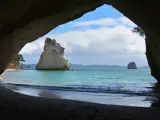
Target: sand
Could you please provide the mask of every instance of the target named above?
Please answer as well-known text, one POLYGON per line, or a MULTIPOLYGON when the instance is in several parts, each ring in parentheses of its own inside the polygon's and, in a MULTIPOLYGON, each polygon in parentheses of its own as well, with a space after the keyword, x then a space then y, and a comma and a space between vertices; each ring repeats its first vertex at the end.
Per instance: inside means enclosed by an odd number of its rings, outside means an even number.
POLYGON ((8 68, 10 69, 6 69, 5 72, 12 71, 17 71, 17 69, 8 68))
POLYGON ((153 108, 133 107, 112 105, 108 105, 100 104, 85 102, 80 102, 71 100, 59 99, 54 99, 38 97, 34 97, 20 94, 12 91, 8 89, 1 87, 0 88, 0 108, 1 118, 3 118, 3 120, 9 119, 10 120, 160 120, 160 113, 159 115, 160 109, 158 108, 153 108))

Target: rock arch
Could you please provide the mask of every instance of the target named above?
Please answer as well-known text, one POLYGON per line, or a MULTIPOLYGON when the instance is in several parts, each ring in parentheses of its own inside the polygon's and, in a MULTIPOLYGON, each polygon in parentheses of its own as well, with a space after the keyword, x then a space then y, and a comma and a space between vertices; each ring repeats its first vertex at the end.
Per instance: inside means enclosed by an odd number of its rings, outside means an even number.
POLYGON ((159 36, 160 28, 159 19, 160 21, 159 14, 160 8, 158 2, 158 0, 148 1, 143 0, 139 1, 128 1, 106 0, 100 0, 96 1, 90 0, 73 0, 69 2, 67 0, 63 1, 53 0, 30 0, 18 1, 20 0, 15 1, 11 0, 12 1, 8 1, 0 2, 0 6, 2 10, 0 12, 1 17, 0 18, 0 57, 1 55, 0 63, 0 73, 3 72, 12 54, 19 52, 22 47, 27 43, 32 41, 42 36, 59 25, 64 23, 75 19, 81 16, 87 12, 91 11, 104 4, 112 5, 114 7, 134 22, 144 30, 146 34, 146 54, 150 68, 151 68, 151 74, 160 82, 160 76, 158 71, 160 71, 160 56, 159 58, 160 47, 159 36))
MULTIPOLYGON (((160 82, 160 59, 159 55, 160 51, 160 25, 159 21, 160 21, 159 13, 160 9, 159 0, 151 0, 153 1, 145 0, 80 0, 62 0, 64 1, 56 0, 5 0, 0 2, 0 66, 0 75, 4 70, 13 53, 18 53, 23 46, 27 43, 32 41, 42 36, 59 25, 64 23, 75 19, 81 16, 87 12, 91 11, 104 4, 111 5, 122 13, 130 19, 144 30, 146 35, 146 54, 151 70, 152 75, 160 82)), ((106 118, 115 119, 132 119, 149 119, 159 120, 159 111, 155 109, 151 108, 136 108, 128 109, 128 107, 120 107, 102 105, 80 102, 65 100, 52 100, 43 98, 39 98, 31 97, 15 93, 11 91, 4 88, 0 87, 0 108, 1 117, 7 119, 55 119, 59 120, 64 119, 75 119, 79 120, 88 119, 108 119, 106 118)))

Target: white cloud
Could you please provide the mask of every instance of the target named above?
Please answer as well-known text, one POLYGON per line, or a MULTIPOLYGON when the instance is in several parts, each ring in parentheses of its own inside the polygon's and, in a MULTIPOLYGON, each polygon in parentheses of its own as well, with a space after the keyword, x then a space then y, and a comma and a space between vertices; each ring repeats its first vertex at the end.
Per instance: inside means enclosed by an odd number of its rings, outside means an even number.
POLYGON ((115 20, 111 18, 103 18, 105 19, 94 20, 86 21, 76 22, 74 25, 75 27, 80 26, 84 26, 95 25, 99 25, 112 26, 117 24, 115 20))
MULTIPOLYGON (((45 37, 48 37, 56 39, 60 44, 66 48, 65 53, 71 63, 90 64, 111 64, 126 65, 129 61, 134 61, 141 65, 146 65, 147 63, 145 56, 145 44, 144 39, 139 36, 136 34, 131 32, 131 28, 126 26, 133 24, 131 22, 125 19, 120 18, 115 21, 123 22, 123 24, 121 25, 117 25, 113 27, 103 27, 95 29, 89 29, 84 31, 80 30, 66 32, 52 35, 53 34, 49 34, 31 43, 28 43, 21 51, 21 53, 25 56, 30 56, 30 60, 32 55, 33 56, 36 63, 43 49, 45 37)), ((26 57, 26 61, 29 59, 26 57)))
POLYGON ((105 18, 96 20, 84 21, 76 22, 74 25, 74 27, 91 26, 92 25, 107 26, 113 26, 120 25, 124 24, 122 25, 133 26, 131 27, 136 26, 133 22, 126 17, 121 17, 119 18, 105 18))
POLYGON ((136 26, 136 24, 131 21, 131 20, 126 17, 122 17, 118 19, 118 22, 128 26, 136 26))

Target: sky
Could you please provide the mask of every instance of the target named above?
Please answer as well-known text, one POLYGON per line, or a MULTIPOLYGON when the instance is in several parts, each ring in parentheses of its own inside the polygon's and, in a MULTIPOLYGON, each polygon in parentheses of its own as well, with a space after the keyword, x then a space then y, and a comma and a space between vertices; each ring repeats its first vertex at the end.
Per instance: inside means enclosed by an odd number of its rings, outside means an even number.
POLYGON ((93 64, 102 65, 119 65, 126 66, 129 62, 133 61, 140 66, 144 66, 148 65, 145 54, 145 43, 144 39, 131 31, 136 25, 122 14, 112 7, 107 5, 103 5, 95 10, 85 14, 81 17, 75 20, 59 26, 51 31, 47 34, 40 38, 32 42, 25 45, 20 52, 24 57, 26 64, 35 64, 37 63, 42 52, 43 52, 44 42, 47 37, 54 39, 59 43, 65 48, 65 55, 68 59, 70 63, 77 64, 89 65, 93 64))

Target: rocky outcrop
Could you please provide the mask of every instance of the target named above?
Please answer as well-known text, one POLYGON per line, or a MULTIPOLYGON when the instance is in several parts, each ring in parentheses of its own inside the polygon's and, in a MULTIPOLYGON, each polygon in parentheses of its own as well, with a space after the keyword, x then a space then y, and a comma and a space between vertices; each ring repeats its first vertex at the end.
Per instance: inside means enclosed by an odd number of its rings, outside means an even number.
POLYGON ((39 61, 36 67, 37 70, 69 70, 69 63, 65 56, 64 55, 64 51, 65 47, 64 49, 58 42, 57 44, 55 39, 53 39, 53 40, 49 38, 46 38, 44 48, 44 50, 40 57, 39 61))
POLYGON ((137 69, 137 67, 135 62, 131 62, 127 65, 127 69, 137 69))
MULTIPOLYGON (((144 30, 146 35, 146 54, 149 65, 151 69, 151 74, 160 82, 160 59, 159 55, 160 51, 160 25, 159 23, 160 19, 159 15, 160 7, 159 0, 120 0, 62 0, 2 0, 0 3, 0 64, 0 75, 4 71, 7 65, 11 58, 12 54, 18 53, 25 44, 34 40, 35 40, 44 35, 59 25, 78 18, 84 14, 95 9, 103 4, 107 4, 111 5, 121 12, 124 15, 130 19, 144 30)), ((150 108, 144 109, 138 108, 126 109, 124 106, 120 107, 99 105, 95 105, 87 103, 69 101, 65 100, 53 100, 37 98, 32 97, 19 94, 8 90, 0 86, 0 99, 1 113, 1 118, 12 119, 35 119, 54 119, 58 120, 65 119, 75 119, 76 115, 80 120, 93 118, 94 119, 100 119, 98 118, 106 119, 106 115, 103 111, 110 111, 106 113, 111 113, 109 118, 122 119, 128 115, 128 119, 134 118, 137 119, 151 119, 153 118, 159 120, 159 113, 157 108, 157 110, 150 108), (110 109, 114 107, 114 110, 110 109), (94 111, 99 111, 98 113, 94 111), (118 111, 123 111, 122 113, 118 111), (125 109, 126 113, 124 113, 125 109), (141 113, 140 115, 137 113, 141 113), (117 108, 118 112, 116 110, 117 108)))
POLYGON ((146 37, 147 41, 148 47, 146 47, 146 54, 149 65, 151 69, 151 74, 160 82, 160 76, 158 72, 156 72, 160 70, 160 61, 159 57, 160 49, 160 43, 159 39, 160 31, 160 23, 159 25, 160 18, 158 17, 160 9, 159 1, 157 0, 148 1, 144 0, 138 1, 129 1, 107 0, 99 0, 95 1, 91 0, 74 0, 70 2, 66 1, 50 0, 27 0, 19 1, 12 0, 8 1, 0 1, 0 9, 1 7, 0 16, 0 71, 0 75, 4 71, 7 65, 11 58, 12 54, 18 53, 25 44, 34 40, 44 35, 59 25, 75 19, 81 16, 87 12, 91 11, 104 4, 108 4, 111 5, 121 12, 122 14, 126 16, 143 29, 147 35, 146 37))
POLYGON ((22 48, 23 46, 29 42, 33 41, 44 35, 59 25, 75 19, 81 16, 87 12, 96 9, 96 7, 100 6, 105 3, 104 2, 103 0, 96 1, 90 0, 72 1, 70 2, 66 1, 50 0, 29 0, 17 1, 12 0, 8 1, 0 1, 0 9, 1 7, 0 16, 0 53, 0 57, 4 59, 0 59, 0 74, 2 74, 8 64, 10 60, 12 55, 19 52, 22 48))

